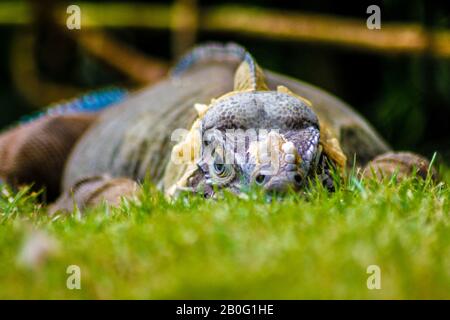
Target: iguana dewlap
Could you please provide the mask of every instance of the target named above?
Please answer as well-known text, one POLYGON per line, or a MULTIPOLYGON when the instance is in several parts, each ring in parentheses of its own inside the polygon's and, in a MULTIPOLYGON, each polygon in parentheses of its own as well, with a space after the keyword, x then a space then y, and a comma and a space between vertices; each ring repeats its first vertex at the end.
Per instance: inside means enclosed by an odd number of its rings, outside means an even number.
MULTIPOLYGON (((62 189, 66 191, 64 203, 71 202, 68 195, 75 185, 84 190, 79 202, 101 198, 103 190, 108 200, 107 190, 115 189, 114 195, 126 194, 136 186, 131 181, 139 182, 148 177, 170 196, 180 191, 202 192, 206 196, 212 196, 217 190, 226 189, 239 193, 254 185, 258 185, 270 191, 283 191, 287 189, 301 189, 310 177, 319 176, 326 186, 332 188, 330 173, 331 168, 342 170, 355 156, 359 166, 363 166, 377 156, 390 151, 387 145, 366 121, 342 101, 322 90, 300 81, 260 69, 249 53, 235 44, 199 46, 184 57, 174 70, 171 76, 157 84, 134 93, 122 102, 106 109, 80 138, 68 157, 62 179, 62 189), (255 129, 257 136, 233 143, 224 138, 230 130, 250 131, 255 129), (130 187, 122 189, 113 183, 115 176, 130 187), (174 156, 181 154, 185 154, 182 162, 174 161, 174 156), (232 161, 228 164, 225 154, 232 154, 232 161), (213 131, 212 138, 205 139, 204 134, 213 131), (186 149, 193 152, 186 159, 186 149), (259 135, 260 130, 268 133, 259 135), (181 130, 184 134, 177 137, 181 130)), ((409 167, 415 165, 426 166, 426 159, 410 154, 401 154, 399 164, 409 167)), ((394 152, 389 159, 398 157, 394 152)))

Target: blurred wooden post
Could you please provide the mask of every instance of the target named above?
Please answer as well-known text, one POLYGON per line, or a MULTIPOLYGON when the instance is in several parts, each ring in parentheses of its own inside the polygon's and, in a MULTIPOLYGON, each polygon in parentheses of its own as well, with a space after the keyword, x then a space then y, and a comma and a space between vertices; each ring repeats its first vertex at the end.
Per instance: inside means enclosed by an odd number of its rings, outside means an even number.
POLYGON ((206 10, 202 20, 202 29, 210 31, 244 34, 260 38, 264 38, 329 44, 389 54, 402 53, 422 53, 428 51, 437 56, 450 57, 450 44, 447 39, 450 35, 448 30, 435 31, 427 30, 420 24, 392 23, 384 23, 381 30, 368 30, 364 19, 346 18, 323 14, 315 14, 295 12, 284 12, 280 10, 271 10, 260 8, 243 7, 231 6, 213 7, 206 10))
POLYGON ((164 61, 145 55, 110 36, 106 33, 94 30, 89 30, 78 34, 68 32, 87 52, 105 62, 127 76, 139 85, 146 85, 157 81, 167 74, 168 68, 168 64, 164 61))
POLYGON ((54 82, 41 78, 36 61, 34 50, 36 43, 36 37, 32 33, 20 34, 16 34, 12 39, 10 55, 11 59, 10 67, 12 80, 18 91, 31 105, 40 108, 61 100, 76 96, 83 92, 81 89, 70 85, 54 82))
MULTIPOLYGON (((135 27, 162 30, 176 30, 173 42, 173 50, 176 55, 195 41, 195 31, 223 32, 250 36, 263 39, 320 43, 370 51, 382 54, 422 54, 427 50, 435 57, 450 58, 450 30, 446 29, 429 30, 416 23, 403 23, 389 22, 383 23, 381 30, 368 30, 365 23, 366 16, 362 13, 360 19, 321 14, 294 12, 240 5, 229 5, 225 4, 201 8, 197 7, 195 0, 180 0, 173 6, 160 4, 101 2, 103 3, 81 2, 77 3, 82 9, 84 19, 82 29, 97 28, 118 28, 135 27), (186 37, 184 41, 180 36, 183 32, 186 37)), ((31 19, 29 9, 20 2, 0 2, 0 24, 24 25, 29 24, 31 19)), ((65 13, 65 8, 60 7, 56 11, 65 13)), ((58 20, 65 25, 65 20, 58 20)))
POLYGON ((197 0, 176 0, 172 8, 171 15, 171 21, 172 37, 171 41, 172 49, 172 54, 175 59, 179 57, 194 45, 196 41, 196 35, 198 27, 198 15, 197 0))
MULTIPOLYGON (((19 16, 17 21, 25 21, 29 24, 34 24, 33 28, 25 33, 14 37, 11 43, 11 69, 12 79, 17 89, 30 104, 39 108, 78 95, 87 90, 73 86, 68 83, 61 83, 54 81, 50 81, 41 76, 37 61, 36 52, 37 41, 42 41, 38 35, 45 35, 49 40, 44 44, 55 43, 59 48, 65 48, 69 45, 74 48, 78 44, 88 53, 108 64, 121 72, 139 86, 155 82, 167 74, 168 64, 164 61, 147 56, 108 35, 100 30, 87 29, 83 30, 68 30, 64 21, 67 17, 66 10, 59 6, 52 0, 45 0, 45 6, 39 5, 30 0, 28 7, 23 3, 19 5, 13 5, 13 13, 25 14, 29 15, 28 21, 19 16)), ((48 48, 48 54, 52 54, 52 48, 48 48)), ((0 13, 0 21, 1 19, 4 13, 0 13)))

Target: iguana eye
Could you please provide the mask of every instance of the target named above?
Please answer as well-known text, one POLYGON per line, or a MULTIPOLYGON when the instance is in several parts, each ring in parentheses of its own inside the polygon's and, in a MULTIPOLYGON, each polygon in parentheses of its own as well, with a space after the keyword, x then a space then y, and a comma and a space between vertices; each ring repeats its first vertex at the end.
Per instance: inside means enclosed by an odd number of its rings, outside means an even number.
POLYGON ((225 171, 225 165, 223 164, 214 162, 213 166, 216 174, 218 175, 222 175, 225 171))
POLYGON ((214 161, 213 166, 214 175, 221 178, 226 178, 234 174, 234 170, 233 166, 229 164, 224 164, 215 162, 214 161))
POLYGON ((216 184, 220 184, 221 185, 225 184, 229 182, 233 179, 235 175, 235 171, 233 166, 230 164, 224 164, 222 160, 216 158, 216 159, 212 164, 210 168, 210 170, 211 176, 216 184))

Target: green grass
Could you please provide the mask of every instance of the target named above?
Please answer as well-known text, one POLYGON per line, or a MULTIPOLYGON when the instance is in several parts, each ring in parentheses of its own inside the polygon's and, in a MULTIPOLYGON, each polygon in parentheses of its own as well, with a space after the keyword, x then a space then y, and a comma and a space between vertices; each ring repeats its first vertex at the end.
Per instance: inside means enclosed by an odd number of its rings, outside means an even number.
POLYGON ((392 181, 381 184, 350 179, 331 195, 316 186, 301 196, 291 195, 284 200, 268 203, 256 193, 248 200, 228 196, 218 201, 207 201, 197 198, 181 199, 175 203, 169 203, 147 183, 137 201, 126 201, 118 208, 101 207, 91 210, 84 216, 77 213, 49 218, 35 200, 35 195, 26 190, 14 195, 4 189, 0 201, 0 298, 47 298, 51 299, 108 298, 138 298, 163 299, 168 298, 245 299, 264 298, 283 299, 324 298, 379 299, 450 298, 450 190, 448 186, 450 171, 446 168, 442 184, 412 180, 399 183, 392 181), (58 250, 43 259, 42 264, 25 266, 17 262, 24 243, 36 230, 40 230, 57 243, 58 250), (67 290, 66 285, 66 267, 77 264, 81 269, 81 290, 67 290), (381 268, 381 290, 369 290, 366 285, 368 266, 374 264, 381 268))

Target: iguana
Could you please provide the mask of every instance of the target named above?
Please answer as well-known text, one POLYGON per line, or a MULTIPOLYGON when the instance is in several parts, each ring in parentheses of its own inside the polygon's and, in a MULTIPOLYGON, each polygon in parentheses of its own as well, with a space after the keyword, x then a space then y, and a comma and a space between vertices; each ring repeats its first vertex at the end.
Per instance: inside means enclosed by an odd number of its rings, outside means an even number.
POLYGON ((11 170, 0 164, 0 178, 13 184, 33 182, 61 194, 51 210, 71 210, 75 203, 81 208, 106 200, 113 203, 136 192, 139 182, 148 177, 171 198, 182 192, 200 193, 207 198, 214 197, 225 189, 239 195, 253 186, 259 186, 269 193, 282 193, 288 189, 301 190, 311 178, 318 178, 326 188, 333 190, 332 171, 343 172, 356 158, 356 165, 380 176, 391 176, 397 169, 400 176, 411 174, 415 167, 419 175, 426 176, 429 163, 424 157, 408 152, 394 152, 365 120, 341 100, 309 84, 260 68, 250 53, 237 44, 204 44, 187 53, 173 69, 168 78, 155 85, 130 94, 122 101, 95 113, 78 112, 66 114, 48 115, 9 131, 0 136, 0 158, 12 163, 20 158, 21 163, 11 170), (43 131, 45 138, 37 144, 29 143, 30 139, 43 131), (46 163, 47 159, 53 159, 44 169, 35 163, 46 163))

